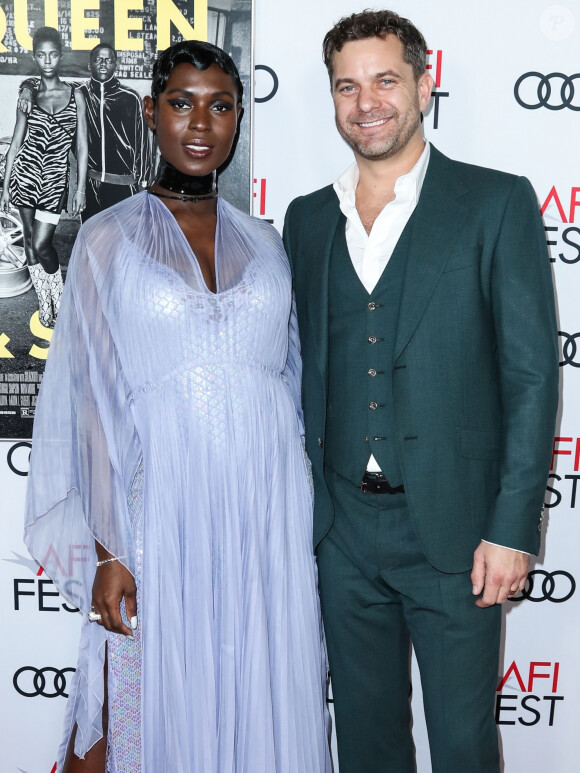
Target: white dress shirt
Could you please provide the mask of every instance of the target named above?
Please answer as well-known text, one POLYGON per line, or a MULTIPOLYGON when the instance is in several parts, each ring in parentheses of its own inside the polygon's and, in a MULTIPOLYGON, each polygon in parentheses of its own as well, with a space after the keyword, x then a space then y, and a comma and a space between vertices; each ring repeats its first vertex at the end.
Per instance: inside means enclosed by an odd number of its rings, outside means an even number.
POLYGON ((410 172, 398 178, 394 187, 395 198, 386 205, 377 217, 369 235, 365 230, 356 207, 356 190, 359 180, 359 169, 356 163, 349 167, 334 184, 334 189, 338 197, 340 208, 346 218, 346 241, 353 266, 361 282, 370 295, 381 276, 411 215, 417 204, 427 169, 430 155, 430 144, 426 143, 422 154, 410 172))
MULTIPOLYGON (((356 161, 337 179, 333 186, 338 198, 340 208, 346 219, 345 236, 350 257, 357 275, 368 293, 372 293, 392 255, 399 239, 418 202, 430 158, 430 144, 426 142, 423 152, 410 172, 397 178, 394 189, 395 198, 386 205, 374 221, 370 234, 366 232, 356 207, 356 190, 359 180, 359 170, 356 161)), ((368 472, 382 472, 375 458, 371 453, 367 466, 368 472)))

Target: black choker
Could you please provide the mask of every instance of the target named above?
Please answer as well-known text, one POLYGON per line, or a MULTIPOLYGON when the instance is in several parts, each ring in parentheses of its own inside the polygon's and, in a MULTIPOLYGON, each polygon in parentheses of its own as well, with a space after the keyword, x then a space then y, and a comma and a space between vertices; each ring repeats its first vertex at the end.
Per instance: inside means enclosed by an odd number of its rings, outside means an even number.
MULTIPOLYGON (((212 198, 217 195, 216 180, 216 175, 215 171, 207 175, 201 176, 194 176, 188 175, 180 171, 161 157, 158 167, 156 176, 153 184, 173 193, 182 194, 188 197, 195 197, 196 200, 203 198, 212 198)), ((162 196, 166 198, 180 198, 178 197, 162 196)), ((185 199, 178 199, 188 201, 192 199, 189 198, 185 199)), ((150 188, 149 192, 154 193, 150 188)), ((163 195, 161 194, 155 193, 155 195, 163 195)))
POLYGON ((148 191, 151 195, 162 198, 196 203, 200 201, 216 198, 218 194, 216 190, 209 194, 200 196, 184 196, 165 194, 155 191, 149 188, 148 191))

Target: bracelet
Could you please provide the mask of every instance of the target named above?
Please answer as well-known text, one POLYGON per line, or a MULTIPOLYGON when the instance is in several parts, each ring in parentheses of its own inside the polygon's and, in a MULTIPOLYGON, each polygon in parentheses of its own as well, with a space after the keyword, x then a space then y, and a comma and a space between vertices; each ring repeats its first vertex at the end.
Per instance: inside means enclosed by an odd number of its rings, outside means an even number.
POLYGON ((110 562, 117 561, 123 558, 127 558, 127 556, 121 556, 117 557, 113 557, 102 560, 97 561, 96 563, 96 567, 99 567, 110 562))

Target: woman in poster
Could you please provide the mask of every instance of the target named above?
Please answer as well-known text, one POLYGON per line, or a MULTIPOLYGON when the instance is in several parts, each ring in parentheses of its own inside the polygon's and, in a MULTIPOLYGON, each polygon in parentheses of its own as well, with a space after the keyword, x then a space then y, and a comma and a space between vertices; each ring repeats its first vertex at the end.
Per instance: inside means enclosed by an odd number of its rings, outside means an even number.
POLYGON ((80 91, 60 80, 59 73, 62 56, 62 42, 57 29, 42 26, 35 33, 33 39, 33 56, 40 78, 40 86, 35 95, 32 110, 28 116, 19 109, 10 147, 6 155, 6 168, 0 210, 8 213, 11 205, 17 207, 23 224, 24 247, 30 274, 39 302, 39 317, 42 324, 47 327, 52 325, 58 314, 63 285, 58 255, 52 242, 61 214, 67 203, 69 176, 69 153, 73 147, 77 158, 77 185, 71 212, 77 216, 84 208, 88 153, 87 149, 86 104, 80 91))
POLYGON ((278 234, 269 224, 239 212, 216 195, 215 174, 230 156, 241 112, 242 85, 231 58, 211 44, 183 41, 162 52, 155 65, 151 96, 144 99, 146 121, 156 136, 162 159, 152 188, 95 215, 82 226, 74 251, 36 412, 27 504, 26 540, 31 551, 66 597, 80 588, 76 602, 85 614, 78 665, 67 706, 66 731, 60 754, 66 772, 171 773, 331 773, 325 694, 326 664, 312 542, 312 499, 308 463, 303 450, 300 396, 301 365, 289 266, 278 234))

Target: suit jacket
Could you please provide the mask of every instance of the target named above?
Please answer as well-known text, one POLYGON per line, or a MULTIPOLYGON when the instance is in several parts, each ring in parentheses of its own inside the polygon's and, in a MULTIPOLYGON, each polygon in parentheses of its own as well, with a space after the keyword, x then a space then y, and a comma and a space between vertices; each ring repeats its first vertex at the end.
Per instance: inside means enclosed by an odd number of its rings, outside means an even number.
MULTIPOLYGON (((533 553, 539 551, 542 507, 551 455, 558 398, 557 330, 552 281, 544 231, 535 195, 528 179, 449 160, 433 147, 418 206, 407 224, 409 246, 393 355, 393 389, 397 445, 411 518, 427 559, 442 572, 459 572, 471 569, 474 550, 481 539, 533 553)), ((326 405, 328 336, 328 277, 331 246, 341 211, 332 185, 292 201, 286 216, 284 240, 293 270, 303 361, 303 394, 307 451, 312 461, 315 490, 314 542, 317 546, 333 524, 333 505, 323 478, 326 405)))

